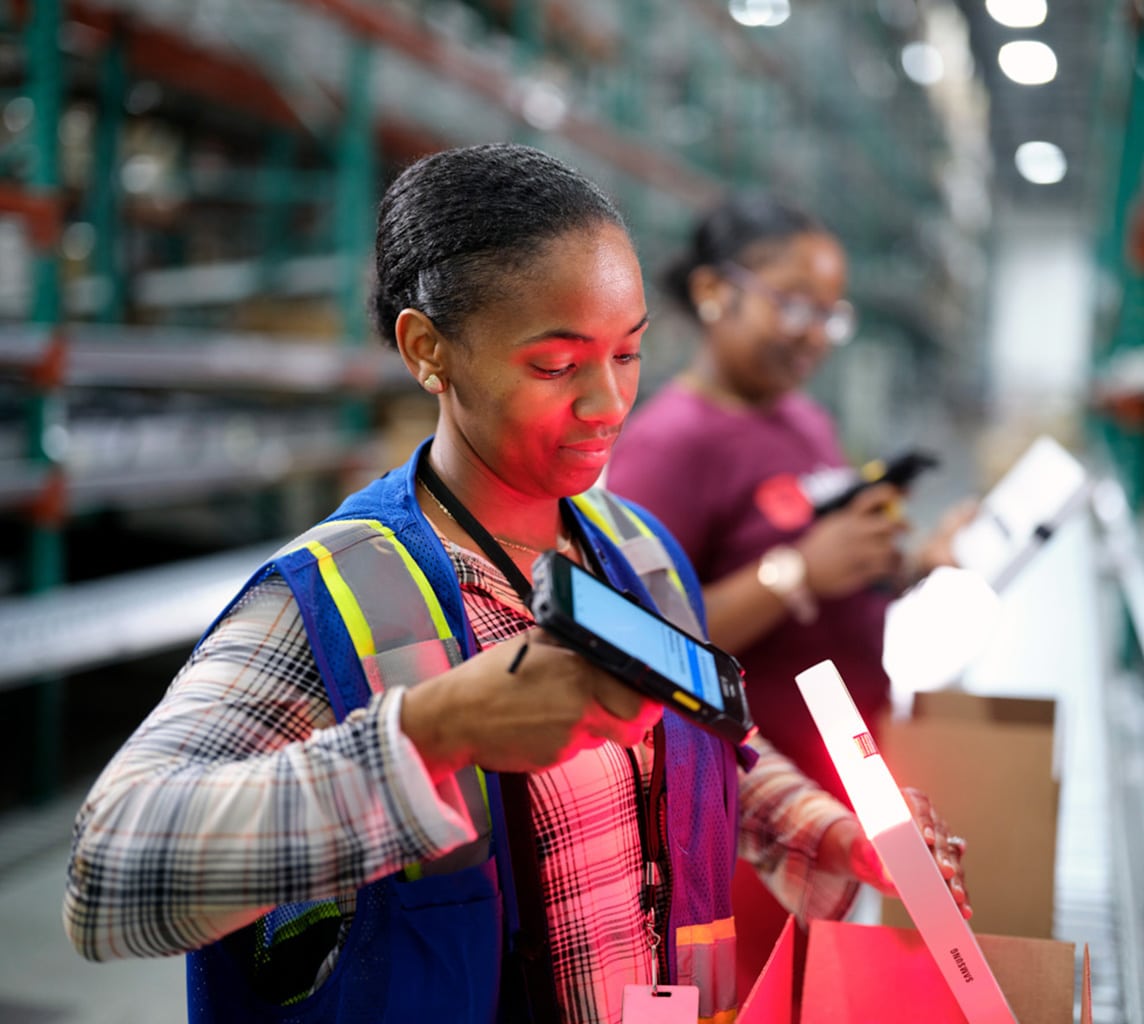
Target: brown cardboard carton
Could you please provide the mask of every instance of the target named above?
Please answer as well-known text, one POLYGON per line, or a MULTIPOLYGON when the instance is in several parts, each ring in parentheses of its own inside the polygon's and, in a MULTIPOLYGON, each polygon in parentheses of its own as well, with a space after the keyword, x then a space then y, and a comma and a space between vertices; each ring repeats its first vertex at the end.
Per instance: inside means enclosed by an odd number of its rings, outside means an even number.
MULTIPOLYGON (((805 938, 791 917, 738 1014, 739 1024, 968 1024, 918 933, 914 930, 826 921, 813 921, 805 938)), ((981 935, 977 939, 1019 1024, 1074 1024, 1075 946, 1054 940, 981 935)), ((1091 997, 1087 986, 1082 989, 1080 1022, 1091 1022, 1091 997)))
MULTIPOLYGON (((883 721, 879 745, 884 760, 898 783, 925 791, 952 830, 968 839, 965 867, 974 916, 971 922, 974 932, 1040 938, 1052 938, 1059 783, 1054 762, 1054 700, 977 696, 954 690, 917 694, 910 719, 883 721)), ((883 906, 883 924, 909 928, 910 919, 899 901, 887 899, 883 906)))

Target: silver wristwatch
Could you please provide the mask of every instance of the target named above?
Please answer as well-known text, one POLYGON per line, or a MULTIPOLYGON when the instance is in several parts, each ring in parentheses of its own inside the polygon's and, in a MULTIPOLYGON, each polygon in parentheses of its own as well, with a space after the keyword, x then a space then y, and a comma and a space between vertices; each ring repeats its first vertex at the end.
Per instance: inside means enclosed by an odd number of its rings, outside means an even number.
POLYGON ((814 621, 818 614, 818 606, 807 582, 807 569, 804 557, 797 548, 787 545, 780 545, 770 549, 762 557, 757 568, 757 576, 761 585, 779 598, 798 622, 805 624, 814 621))

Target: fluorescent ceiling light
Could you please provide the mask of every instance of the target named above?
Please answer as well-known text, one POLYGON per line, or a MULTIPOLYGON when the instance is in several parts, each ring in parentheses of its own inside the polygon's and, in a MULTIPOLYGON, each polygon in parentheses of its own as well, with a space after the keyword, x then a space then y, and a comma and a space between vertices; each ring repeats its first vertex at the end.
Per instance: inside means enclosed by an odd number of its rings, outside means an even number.
POLYGON ((986 0, 986 11, 1000 24, 1013 28, 1028 28, 1035 27, 1043 23, 1047 15, 1047 0, 986 0))
POLYGON ((568 113, 568 102, 561 89, 552 82, 535 80, 522 83, 524 91, 520 112, 528 124, 543 131, 554 131, 561 125, 568 113))
POLYGON ((926 86, 934 85, 942 79, 945 71, 943 58, 939 50, 931 44, 924 42, 911 42, 904 46, 901 53, 901 63, 904 71, 909 78, 921 85, 926 86))
POLYGON ((782 24, 790 17, 791 11, 789 0, 729 0, 729 11, 733 19, 740 24, 749 27, 775 27, 782 24))
POLYGON ((1054 51, 1047 45, 1039 41, 1027 40, 1020 40, 1003 44, 998 53, 998 62, 1003 72, 1011 79, 1019 84, 1032 85, 1044 84, 1055 78, 1057 70, 1057 61, 1054 51))
POLYGON ((1014 160, 1019 173, 1029 181, 1035 184, 1054 184, 1063 179, 1067 172, 1067 161, 1063 152, 1057 145, 1046 141, 1028 141, 1019 146, 1015 154, 1014 160))

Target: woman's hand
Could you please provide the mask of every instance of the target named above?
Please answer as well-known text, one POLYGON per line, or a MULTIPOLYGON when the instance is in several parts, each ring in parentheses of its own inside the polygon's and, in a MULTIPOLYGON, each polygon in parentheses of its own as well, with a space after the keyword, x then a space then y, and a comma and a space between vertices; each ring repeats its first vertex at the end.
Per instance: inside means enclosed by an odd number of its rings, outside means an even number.
POLYGON ((486 650, 445 673, 410 688, 404 696, 401 721, 403 731, 414 742, 435 781, 471 763, 495 771, 535 772, 565 761, 578 752, 611 741, 627 747, 637 743, 662 716, 662 707, 555 641, 541 629, 536 628, 486 650), (517 661, 523 644, 528 648, 517 661))
POLYGON ((952 834, 944 819, 939 815, 927 795, 912 787, 903 787, 902 791, 916 823, 931 849, 941 871, 964 917, 968 920, 972 915, 965 883, 963 860, 967 845, 965 838, 952 834))
MULTIPOLYGON (((890 896, 896 896, 897 892, 878 855, 855 817, 846 817, 832 824, 822 836, 817 859, 821 869, 838 874, 848 874, 890 896)), ((916 789, 905 787, 902 791, 916 823, 930 848, 964 918, 972 917, 962 862, 966 847, 966 840, 950 833, 947 823, 936 813, 928 797, 916 789)))
POLYGON ((911 578, 917 581, 940 566, 958 566, 957 561, 953 554, 952 543, 955 534, 976 516, 980 508, 980 502, 975 498, 966 498, 952 506, 945 512, 934 529, 925 540, 913 556, 911 578))
POLYGON ((807 582, 813 592, 820 597, 844 597, 878 580, 894 576, 899 571, 902 557, 898 544, 901 534, 909 528, 908 522, 899 514, 901 491, 891 484, 880 484, 860 491, 847 506, 824 516, 811 527, 797 544, 807 564, 807 582))

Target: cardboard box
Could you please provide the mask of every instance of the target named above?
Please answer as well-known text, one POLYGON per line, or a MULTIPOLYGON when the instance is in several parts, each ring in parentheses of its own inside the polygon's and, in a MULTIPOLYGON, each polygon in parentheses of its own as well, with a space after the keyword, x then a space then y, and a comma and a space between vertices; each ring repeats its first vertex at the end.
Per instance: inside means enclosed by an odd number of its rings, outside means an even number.
MULTIPOLYGON (((971 922, 975 933, 1040 938, 1052 938, 1059 787, 1054 754, 1054 700, 977 696, 958 691, 917 693, 911 718, 883 721, 878 746, 886 764, 900 785, 916 787, 927 794, 953 831, 967 838, 966 880, 975 914, 971 922)), ((898 900, 885 900, 882 921, 889 926, 911 927, 909 916, 898 900)))
MULTIPOLYGON (((804 937, 791 916, 740 1012, 737 1024, 947 1024, 966 1024, 966 1020, 918 933, 914 930, 815 920, 804 937)), ((1074 1024, 1075 945, 1051 940, 982 935, 977 938, 1019 1024, 1074 1024)), ((1080 1024, 1091 1024, 1091 998, 1086 971, 1081 996, 1080 1024)))

